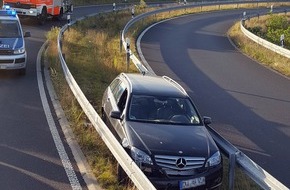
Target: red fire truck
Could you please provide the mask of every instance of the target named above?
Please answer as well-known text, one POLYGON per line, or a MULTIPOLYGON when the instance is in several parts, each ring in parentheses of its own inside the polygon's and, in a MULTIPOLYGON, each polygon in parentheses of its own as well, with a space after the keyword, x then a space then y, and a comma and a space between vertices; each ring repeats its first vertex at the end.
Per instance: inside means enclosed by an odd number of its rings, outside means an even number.
POLYGON ((71 0, 3 0, 3 5, 7 5, 14 9, 20 17, 34 17, 38 20, 40 24, 44 24, 48 17, 54 17, 60 19, 62 18, 64 13, 71 12, 73 7, 72 6, 71 0))

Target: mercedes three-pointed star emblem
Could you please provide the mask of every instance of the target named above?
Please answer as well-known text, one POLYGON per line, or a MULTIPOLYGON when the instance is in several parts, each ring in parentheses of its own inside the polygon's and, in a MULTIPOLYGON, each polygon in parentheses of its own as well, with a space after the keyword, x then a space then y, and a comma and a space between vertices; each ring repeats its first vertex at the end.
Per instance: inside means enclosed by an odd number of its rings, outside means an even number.
POLYGON ((186 165, 186 160, 183 158, 178 158, 176 161, 176 166, 181 169, 185 167, 186 165))

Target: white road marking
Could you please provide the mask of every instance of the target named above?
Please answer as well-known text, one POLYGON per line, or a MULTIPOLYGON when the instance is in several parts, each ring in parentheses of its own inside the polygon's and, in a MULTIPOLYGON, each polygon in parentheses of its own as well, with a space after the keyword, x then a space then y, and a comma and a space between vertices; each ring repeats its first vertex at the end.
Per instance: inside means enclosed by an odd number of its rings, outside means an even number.
POLYGON ((42 54, 44 47, 45 49, 45 43, 41 48, 38 53, 36 66, 37 74, 37 78, 40 95, 42 103, 47 120, 53 139, 59 155, 64 168, 67 176, 70 182, 71 186, 73 190, 78 190, 82 189, 82 188, 78 180, 71 163, 66 152, 63 144, 61 140, 60 136, 58 132, 53 118, 50 109, 44 89, 40 63, 41 63, 41 52, 42 54))

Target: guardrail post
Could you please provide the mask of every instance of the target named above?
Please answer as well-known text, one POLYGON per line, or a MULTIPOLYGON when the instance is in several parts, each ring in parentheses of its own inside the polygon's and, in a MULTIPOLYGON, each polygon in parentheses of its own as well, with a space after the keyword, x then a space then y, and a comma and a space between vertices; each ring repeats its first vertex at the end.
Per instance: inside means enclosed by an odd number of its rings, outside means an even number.
POLYGON ((59 41, 60 47, 61 51, 63 46, 63 45, 62 41, 59 41))
POLYGON ((69 31, 71 23, 71 15, 69 14, 67 14, 67 21, 68 31, 69 31))
POLYGON ((126 38, 126 54, 127 68, 127 73, 129 71, 130 57, 130 39, 128 38, 126 38))
POLYGON ((242 25, 245 26, 246 18, 247 20, 246 13, 247 12, 243 12, 243 14, 242 25))
POLYGON ((270 9, 270 13, 273 13, 273 5, 271 5, 270 9))
POLYGON ((280 37, 281 48, 282 47, 284 47, 284 43, 285 35, 283 33, 280 37))
POLYGON ((113 3, 113 12, 117 11, 116 10, 116 3, 113 3))
POLYGON ((121 30, 120 33, 120 54, 122 51, 122 34, 123 30, 121 30))
POLYGON ((131 14, 133 19, 135 15, 135 7, 134 6, 136 5, 133 5, 131 9, 131 14))
POLYGON ((230 155, 229 153, 229 190, 233 190, 234 189, 234 185, 235 171, 236 158, 236 154, 235 153, 231 153, 230 155))
POLYGON ((127 73, 129 71, 130 57, 130 53, 128 49, 126 55, 127 69, 127 73))

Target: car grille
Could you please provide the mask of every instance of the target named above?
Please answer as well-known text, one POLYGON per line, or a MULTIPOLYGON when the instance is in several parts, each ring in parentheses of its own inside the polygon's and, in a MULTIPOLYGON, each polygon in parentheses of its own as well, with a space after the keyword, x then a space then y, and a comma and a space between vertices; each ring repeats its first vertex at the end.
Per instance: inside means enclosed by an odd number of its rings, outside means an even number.
POLYGON ((13 55, 14 53, 14 51, 12 50, 0 50, 0 55, 13 55))
POLYGON ((14 60, 0 60, 0 64, 13 64, 14 62, 14 60))
POLYGON ((25 58, 21 58, 19 59, 15 59, 15 63, 17 64, 18 63, 24 63, 25 62, 25 58))
POLYGON ((205 162, 205 158, 203 157, 186 157, 172 156, 156 155, 155 158, 155 160, 158 166, 159 166, 169 174, 176 175, 192 175, 195 173, 195 169, 201 168, 203 167, 205 162))

